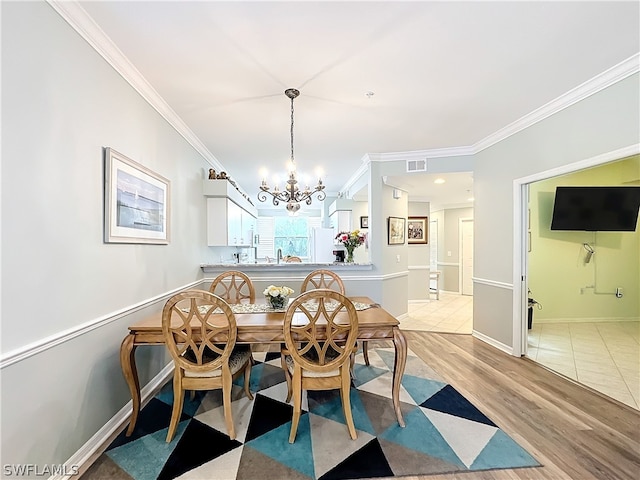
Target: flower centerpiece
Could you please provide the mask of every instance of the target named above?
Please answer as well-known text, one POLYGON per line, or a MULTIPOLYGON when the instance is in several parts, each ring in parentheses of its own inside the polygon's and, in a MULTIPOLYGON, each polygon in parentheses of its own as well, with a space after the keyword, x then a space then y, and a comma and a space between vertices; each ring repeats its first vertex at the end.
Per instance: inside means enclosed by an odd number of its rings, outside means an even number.
POLYGON ((295 291, 287 286, 278 286, 270 285, 265 289, 263 293, 265 296, 268 304, 275 310, 280 309, 284 309, 287 302, 288 297, 295 291))
POLYGON ((365 242, 365 236, 361 234, 359 230, 355 230, 351 232, 341 232, 335 237, 337 241, 343 245, 347 251, 347 255, 346 262, 350 263, 354 262, 353 255, 354 250, 365 242))

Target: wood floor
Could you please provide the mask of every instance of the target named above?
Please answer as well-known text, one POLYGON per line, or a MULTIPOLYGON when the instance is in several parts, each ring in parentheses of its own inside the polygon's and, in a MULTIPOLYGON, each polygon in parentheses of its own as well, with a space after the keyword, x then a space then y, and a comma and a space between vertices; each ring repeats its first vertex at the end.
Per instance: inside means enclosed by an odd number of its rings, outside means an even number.
POLYGON ((538 460, 544 467, 429 476, 405 477, 409 480, 427 479, 496 479, 569 479, 584 480, 593 479, 638 480, 640 476, 640 412, 594 391, 565 379, 528 359, 510 356, 469 335, 441 334, 427 332, 405 331, 409 348, 538 460))

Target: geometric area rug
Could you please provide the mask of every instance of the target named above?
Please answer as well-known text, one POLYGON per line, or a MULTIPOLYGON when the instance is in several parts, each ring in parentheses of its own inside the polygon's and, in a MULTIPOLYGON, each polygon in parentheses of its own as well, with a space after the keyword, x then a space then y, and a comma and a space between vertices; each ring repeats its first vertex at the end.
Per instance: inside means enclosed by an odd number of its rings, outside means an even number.
POLYGON ((193 400, 186 393, 183 414, 174 439, 168 445, 165 441, 173 398, 171 381, 142 409, 134 433, 128 438, 122 432, 83 476, 83 480, 103 479, 152 480, 156 479, 257 480, 285 479, 298 480, 331 480, 421 475, 541 466, 534 458, 416 356, 409 352, 400 395, 405 428, 398 425, 392 405, 391 390, 394 350, 387 348, 369 348, 370 366, 364 365, 361 353, 357 356, 350 396, 357 437, 351 441, 346 427, 338 390, 303 392, 303 410, 294 444, 288 443, 293 407, 286 403, 286 385, 278 353, 254 352, 255 363, 251 373, 251 388, 255 400, 248 400, 241 390, 242 376, 234 386, 232 410, 238 438, 231 441, 226 433, 220 391, 198 392, 193 400))

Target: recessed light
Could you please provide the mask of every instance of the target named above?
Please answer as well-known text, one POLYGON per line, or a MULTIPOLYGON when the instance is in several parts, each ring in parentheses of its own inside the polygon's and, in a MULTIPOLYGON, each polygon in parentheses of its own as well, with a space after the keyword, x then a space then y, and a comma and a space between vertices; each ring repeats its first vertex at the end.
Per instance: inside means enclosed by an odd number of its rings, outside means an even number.
POLYGON ((445 179, 441 178, 437 178, 434 182, 436 184, 441 184, 445 183, 445 179))

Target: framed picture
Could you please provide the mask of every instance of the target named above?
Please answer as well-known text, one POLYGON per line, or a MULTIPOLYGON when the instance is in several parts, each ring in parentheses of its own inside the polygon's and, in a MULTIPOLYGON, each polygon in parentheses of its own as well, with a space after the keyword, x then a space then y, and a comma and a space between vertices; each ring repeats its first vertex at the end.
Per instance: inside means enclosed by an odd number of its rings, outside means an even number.
POLYGON ((110 148, 105 148, 105 154, 104 217, 105 221, 104 236, 105 243, 168 244, 169 240, 169 217, 170 181, 110 148))
POLYGON ((406 220, 404 218, 392 217, 388 217, 388 245, 405 244, 405 224, 406 220))
POLYGON ((408 216, 408 231, 407 236, 409 244, 428 244, 428 217, 414 216, 408 216))
POLYGON ((360 228, 368 228, 368 216, 361 216, 360 219, 360 228))

